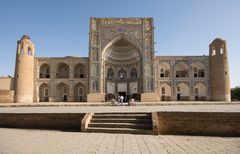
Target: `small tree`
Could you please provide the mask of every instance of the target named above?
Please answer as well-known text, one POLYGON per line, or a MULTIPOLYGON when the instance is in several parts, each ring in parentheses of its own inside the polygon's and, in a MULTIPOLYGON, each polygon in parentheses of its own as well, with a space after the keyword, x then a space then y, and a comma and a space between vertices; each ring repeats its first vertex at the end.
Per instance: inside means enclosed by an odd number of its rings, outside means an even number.
POLYGON ((231 89, 231 99, 234 100, 240 100, 240 87, 238 86, 236 87, 231 89))

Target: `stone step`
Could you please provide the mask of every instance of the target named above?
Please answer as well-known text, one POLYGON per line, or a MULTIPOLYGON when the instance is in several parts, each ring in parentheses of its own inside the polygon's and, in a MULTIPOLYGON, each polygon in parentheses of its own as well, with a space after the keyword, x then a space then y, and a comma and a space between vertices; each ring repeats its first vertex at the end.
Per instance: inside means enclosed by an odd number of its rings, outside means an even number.
POLYGON ((152 125, 151 124, 131 123, 91 123, 90 122, 89 127, 95 127, 110 128, 132 128, 147 129, 152 129, 152 125))
POLYGON ((107 119, 111 118, 122 119, 132 118, 145 119, 151 119, 151 116, 149 115, 138 115, 132 114, 134 115, 128 114, 121 115, 119 114, 114 114, 116 115, 112 114, 108 114, 104 115, 93 115, 93 117, 91 118, 95 119, 102 118, 100 119, 104 118, 108 118, 107 119))
POLYGON ((121 113, 117 112, 119 113, 94 113, 94 115, 115 115, 122 116, 131 115, 134 116, 132 115, 139 116, 149 116, 152 114, 148 113, 123 113, 125 112, 121 113))
POLYGON ((143 119, 133 118, 129 119, 131 118, 126 119, 114 118, 108 118, 110 119, 106 118, 100 118, 102 119, 98 118, 99 119, 92 118, 90 122, 91 123, 131 123, 140 124, 138 123, 143 124, 152 124, 152 120, 150 119, 143 119))
POLYGON ((91 132, 106 133, 123 133, 138 134, 152 134, 152 130, 148 129, 141 129, 125 128, 104 128, 88 127, 87 130, 87 132, 91 132))
POLYGON ((152 134, 152 118, 150 113, 94 113, 91 120, 86 129, 87 132, 95 132, 114 133, 125 133, 144 134, 152 134))

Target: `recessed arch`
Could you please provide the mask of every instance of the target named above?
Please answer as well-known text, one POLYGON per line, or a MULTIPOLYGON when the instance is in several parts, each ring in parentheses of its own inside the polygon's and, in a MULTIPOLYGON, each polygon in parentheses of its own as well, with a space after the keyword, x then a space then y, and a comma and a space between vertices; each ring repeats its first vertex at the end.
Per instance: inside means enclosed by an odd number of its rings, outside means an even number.
POLYGON ((44 63, 40 65, 39 70, 39 78, 50 78, 50 66, 46 63, 44 63))
POLYGON ((74 100, 77 102, 81 102, 86 101, 86 91, 85 87, 83 83, 80 82, 78 83, 74 86, 74 100))
POLYGON ((207 90, 206 86, 202 83, 198 82, 200 83, 197 83, 194 87, 194 92, 195 100, 206 100, 207 93, 206 89, 207 90))
POLYGON ((69 92, 69 88, 68 84, 64 83, 65 82, 61 82, 59 83, 58 83, 56 88, 57 90, 57 97, 59 101, 67 102, 68 100, 69 92))
POLYGON ((102 59, 104 59, 106 50, 115 43, 119 41, 120 40, 124 40, 128 42, 134 46, 137 50, 141 58, 142 56, 142 52, 141 47, 139 47, 135 41, 134 41, 126 35, 124 34, 120 34, 114 38, 104 47, 102 51, 103 51, 102 54, 102 59))
POLYGON ((42 83, 39 87, 39 91, 38 89, 39 93, 39 101, 42 102, 48 102, 49 100, 50 91, 49 86, 47 83, 42 83))
POLYGON ((190 93, 190 89, 188 84, 182 82, 178 84, 177 83, 177 88, 176 92, 177 96, 177 100, 179 100, 184 101, 189 100, 190 93))
POLYGON ((164 83, 160 85, 160 91, 161 101, 167 101, 171 100, 171 86, 167 85, 169 84, 164 83))
POLYGON ((74 77, 77 78, 86 78, 86 66, 84 64, 80 63, 79 63, 75 65, 74 70, 74 77))
MULTIPOLYGON (((107 88, 110 83, 116 85, 115 89, 115 94, 113 94, 117 96, 111 96, 111 98, 113 97, 114 98, 118 96, 116 95, 124 95, 125 98, 130 97, 131 94, 130 91, 121 91, 121 85, 124 84, 128 88, 133 81, 132 82, 133 79, 136 83, 136 87, 140 87, 141 90, 142 84, 141 82, 136 82, 136 81, 140 75, 142 71, 142 61, 141 63, 142 57, 142 53, 141 49, 136 42, 126 35, 124 34, 120 34, 114 38, 103 48, 101 56, 102 57, 101 66, 102 78, 104 79, 103 82, 103 86, 101 86, 102 90, 106 92, 107 88), (114 74, 111 74, 111 72, 109 68, 113 69, 114 74), (109 80, 111 76, 115 76, 109 82, 109 80), (124 82, 125 83, 117 84, 120 82, 124 82)), ((136 90, 140 93, 142 91, 140 90, 136 90)))
POLYGON ((92 83, 92 87, 91 87, 93 91, 98 91, 99 87, 99 85, 98 80, 93 80, 92 83))
POLYGON ((125 69, 121 68, 118 72, 118 78, 121 79, 126 79, 127 77, 127 71, 125 69))
POLYGON ((160 78, 161 77, 170 77, 170 64, 166 62, 161 62, 159 65, 160 78))
POLYGON ((114 77, 114 71, 112 67, 111 67, 107 69, 107 79, 112 80, 114 77))
POLYGON ((69 65, 63 62, 61 62, 57 64, 57 72, 56 77, 59 78, 69 78, 69 65))
POLYGON ((138 77, 137 69, 134 67, 132 67, 130 71, 131 80, 132 79, 137 79, 138 77))
POLYGON ((192 65, 193 69, 193 76, 196 77, 205 77, 205 66, 202 62, 198 61, 196 63, 195 61, 192 65))
POLYGON ((189 68, 187 64, 184 62, 178 62, 175 66, 175 73, 176 77, 188 77, 189 76, 188 73, 188 68, 189 68))

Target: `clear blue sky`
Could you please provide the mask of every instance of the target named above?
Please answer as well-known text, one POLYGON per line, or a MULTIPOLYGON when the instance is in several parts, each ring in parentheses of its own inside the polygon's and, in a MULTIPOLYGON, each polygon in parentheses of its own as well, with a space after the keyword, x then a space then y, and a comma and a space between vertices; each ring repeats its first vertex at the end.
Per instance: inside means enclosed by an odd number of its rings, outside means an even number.
POLYGON ((219 37, 226 39, 228 42, 228 47, 230 67, 231 87, 240 86, 240 59, 239 55, 240 43, 240 0, 37 0, 0 0, 0 75, 13 75, 14 71, 15 60, 16 44, 23 34, 29 34, 36 47, 36 55, 48 57, 75 56, 88 56, 88 45, 89 19, 91 16, 102 17, 153 17, 155 26, 155 38, 157 55, 208 55, 208 46, 214 38, 219 37))

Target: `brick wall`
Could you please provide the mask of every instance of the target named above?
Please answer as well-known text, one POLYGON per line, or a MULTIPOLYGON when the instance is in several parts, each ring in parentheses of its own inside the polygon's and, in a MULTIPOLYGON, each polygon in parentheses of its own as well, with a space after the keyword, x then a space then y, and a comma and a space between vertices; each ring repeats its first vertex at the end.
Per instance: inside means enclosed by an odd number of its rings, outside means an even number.
POLYGON ((158 115, 159 133, 160 134, 167 134, 198 135, 206 135, 227 136, 240 136, 240 113, 222 113, 216 112, 218 113, 210 112, 158 112, 157 115, 158 115))
POLYGON ((0 127, 4 127, 23 128, 31 128, 50 129, 78 129, 80 132, 81 126, 81 122, 85 114, 86 113, 12 113, 14 114, 8 113, 0 113, 0 127))
POLYGON ((14 91, 12 90, 0 90, 0 103, 12 103, 13 101, 14 95, 14 91))

